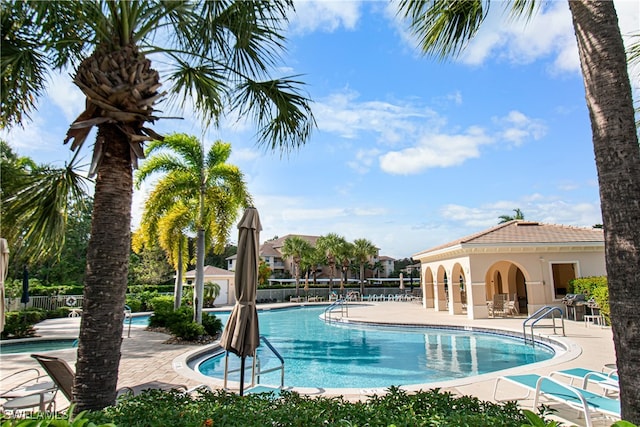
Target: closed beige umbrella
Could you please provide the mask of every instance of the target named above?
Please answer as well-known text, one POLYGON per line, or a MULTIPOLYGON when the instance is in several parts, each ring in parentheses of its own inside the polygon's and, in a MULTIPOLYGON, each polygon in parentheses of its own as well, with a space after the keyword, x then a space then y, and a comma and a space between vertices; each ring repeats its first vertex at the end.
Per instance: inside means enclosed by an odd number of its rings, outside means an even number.
POLYGON ((255 356, 255 352, 259 344, 259 331, 258 316, 256 308, 256 296, 258 280, 259 250, 259 234, 261 226, 257 210, 252 207, 246 209, 243 216, 238 225, 239 230, 238 247, 235 274, 235 291, 236 301, 220 340, 221 346, 228 351, 233 353, 241 358, 240 383, 240 395, 243 395, 245 360, 247 356, 255 356))
POLYGON ((3 238, 0 238, 0 332, 4 331, 5 321, 5 293, 4 284, 8 271, 8 266, 9 252, 7 240, 3 238))

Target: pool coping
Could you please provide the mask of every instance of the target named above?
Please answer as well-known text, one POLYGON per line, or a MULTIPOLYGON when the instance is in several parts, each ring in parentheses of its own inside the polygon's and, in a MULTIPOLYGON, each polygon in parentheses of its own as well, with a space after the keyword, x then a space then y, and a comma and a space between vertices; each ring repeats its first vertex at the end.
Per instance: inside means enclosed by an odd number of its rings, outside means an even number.
MULTIPOLYGON (((528 373, 535 370, 574 360, 582 354, 582 348, 567 338, 555 335, 539 334, 535 336, 537 342, 541 341, 555 351, 556 355, 550 359, 525 365, 488 373, 451 380, 398 386, 402 390, 413 392, 437 388, 442 389, 448 389, 472 384, 482 381, 491 380, 501 376, 528 373)), ((494 328, 483 326, 479 326, 440 324, 431 324, 404 322, 392 323, 361 320, 352 320, 342 318, 338 323, 345 325, 355 325, 389 327, 448 329, 494 334, 523 339, 523 331, 509 328, 494 328)), ((206 353, 217 354, 225 351, 221 346, 219 340, 211 344, 189 351, 175 358, 172 363, 173 368, 176 373, 199 383, 208 385, 215 388, 224 388, 224 380, 203 375, 198 372, 190 366, 191 362, 206 353)), ((332 388, 310 387, 285 387, 284 390, 291 391, 310 396, 342 396, 346 398, 363 398, 368 396, 385 394, 388 390, 389 386, 373 388, 332 388)), ((240 382, 228 380, 226 389, 231 390, 239 390, 240 382)), ((278 389, 279 385, 260 384, 278 389)))

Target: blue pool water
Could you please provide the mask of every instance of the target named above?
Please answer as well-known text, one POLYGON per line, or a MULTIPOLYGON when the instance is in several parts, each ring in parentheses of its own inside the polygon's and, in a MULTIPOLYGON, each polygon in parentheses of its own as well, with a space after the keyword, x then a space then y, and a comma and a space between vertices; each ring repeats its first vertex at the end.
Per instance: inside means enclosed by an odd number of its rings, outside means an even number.
MULTIPOLYGON (((550 359, 555 355, 549 347, 525 345, 521 339, 503 335, 442 328, 386 327, 327 324, 319 318, 325 308, 316 306, 264 311, 259 311, 260 334, 265 336, 285 359, 285 385, 295 387, 346 388, 375 388, 426 383, 449 380, 487 373, 550 359)), ((220 378, 224 377, 224 356, 218 355, 202 361, 196 368, 204 375, 220 378)), ((279 364, 275 357, 261 345, 258 350, 258 357, 264 371, 279 364)), ((280 385, 280 371, 262 375, 261 384, 280 385)), ((229 371, 239 368, 239 358, 230 354, 229 371)), ((226 323, 229 314, 214 313, 226 323)), ((239 381, 239 373, 229 375, 230 381, 239 381)), ((252 360, 248 357, 246 365, 251 366, 252 360)))
POLYGON ((0 354, 32 353, 43 352, 64 349, 75 347, 77 343, 77 339, 34 339, 32 340, 23 340, 14 342, 10 341, 3 341, 0 345, 0 354))

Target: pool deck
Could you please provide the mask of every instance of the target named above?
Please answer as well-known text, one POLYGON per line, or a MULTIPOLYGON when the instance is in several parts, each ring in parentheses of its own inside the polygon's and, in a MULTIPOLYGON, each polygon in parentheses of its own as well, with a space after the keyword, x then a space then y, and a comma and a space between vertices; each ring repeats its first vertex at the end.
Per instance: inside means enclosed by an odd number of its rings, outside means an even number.
MULTIPOLYGON (((470 395, 492 402, 496 376, 504 375, 534 373, 545 375, 553 371, 576 367, 590 368, 599 371, 606 364, 615 363, 615 356, 611 328, 594 325, 586 326, 584 322, 564 321, 566 336, 552 334, 552 329, 539 329, 535 336, 549 337, 562 342, 567 350, 559 357, 543 362, 470 378, 446 382, 404 387, 409 390, 425 390, 436 387, 461 395, 470 395)), ((203 379, 191 374, 185 375, 184 355, 201 347, 192 345, 163 344, 169 336, 161 333, 147 331, 142 327, 132 327, 130 338, 125 325, 118 387, 131 386, 152 381, 157 381, 194 386, 204 382, 214 387, 220 387, 220 381, 203 379)), ((426 325, 449 325, 506 330, 521 334, 523 318, 498 318, 470 320, 464 315, 453 316, 446 313, 423 308, 420 304, 409 302, 381 302, 349 307, 348 320, 354 322, 426 325)), ((62 337, 77 337, 80 319, 76 318, 49 319, 37 325, 37 334, 43 338, 62 337)), ((27 354, 1 354, 0 378, 13 372, 32 367, 39 367, 36 361, 27 354)), ((310 395, 341 395, 350 400, 364 399, 384 389, 295 389, 310 395)), ((577 412, 560 405, 548 404, 559 411, 553 418, 575 425, 584 425, 584 419, 578 418, 577 412)), ((514 399, 523 395, 525 390, 501 381, 499 396, 514 399)), ((75 365, 76 348, 46 352, 68 360, 71 366, 75 365)), ((611 426, 612 420, 595 419, 594 426, 611 426)), ((522 407, 531 409, 533 398, 519 400, 522 407)), ((261 304, 257 308, 280 307, 300 304, 261 304)), ((68 406, 66 399, 60 397, 59 407, 68 406)), ((221 307, 226 311, 230 307, 221 307)), ((3 383, 3 389, 9 385, 3 383)))

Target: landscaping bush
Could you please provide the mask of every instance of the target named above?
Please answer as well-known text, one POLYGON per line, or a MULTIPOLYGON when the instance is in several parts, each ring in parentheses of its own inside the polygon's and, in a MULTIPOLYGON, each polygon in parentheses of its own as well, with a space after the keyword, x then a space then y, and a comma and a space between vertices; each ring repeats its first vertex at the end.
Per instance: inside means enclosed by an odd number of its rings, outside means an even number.
POLYGON ((127 295, 126 297, 125 304, 130 308, 132 312, 140 312, 142 307, 142 302, 137 298, 135 296, 127 295))
POLYGON ((59 308, 52 310, 47 311, 46 316, 48 318, 63 318, 68 317, 71 310, 69 307, 59 307, 59 308))
POLYGON ((155 296, 148 301, 147 305, 149 309, 155 312, 166 312, 173 311, 174 307, 174 300, 172 296, 155 296))
POLYGON ((593 299, 600 309, 601 314, 605 317, 606 322, 610 324, 610 313, 608 287, 607 277, 603 276, 591 276, 593 277, 578 278, 569 282, 569 292, 576 293, 583 293, 587 295, 587 299, 593 299))
POLYGON ((185 320, 191 320, 193 315, 191 311, 191 316, 190 318, 187 312, 182 308, 174 312, 173 305, 168 306, 159 302, 158 304, 158 308, 151 316, 149 320, 149 327, 168 327, 172 323, 179 322, 185 320))
POLYGON ((6 313, 4 330, 1 333, 1 339, 16 338, 23 338, 35 336, 35 330, 32 326, 46 317, 42 311, 38 310, 26 310, 24 311, 12 311, 6 313))
POLYGON ((464 426, 521 427, 528 420, 514 402, 495 404, 467 396, 457 397, 448 392, 443 392, 438 389, 410 394, 393 386, 386 395, 370 397, 366 402, 350 402, 340 397, 310 397, 284 391, 279 399, 274 399, 270 394, 250 394, 242 397, 225 391, 204 392, 196 399, 173 392, 151 391, 126 400, 116 406, 91 415, 94 422, 112 422, 119 426, 188 426, 199 427, 204 425, 227 426, 385 426, 464 426))
POLYGON ((181 339, 189 341, 195 341, 206 334, 206 331, 203 325, 196 323, 190 319, 187 321, 183 321, 172 323, 168 326, 170 333, 181 339))
POLYGON ((579 278, 574 279, 569 282, 569 287, 568 291, 571 293, 584 293, 585 295, 592 296, 593 292, 596 288, 603 287, 607 287, 607 278, 604 276, 593 276, 589 277, 579 278))
POLYGON ((217 317, 213 314, 208 314, 204 313, 202 319, 202 324, 207 334, 215 338, 222 330, 222 321, 217 317))

